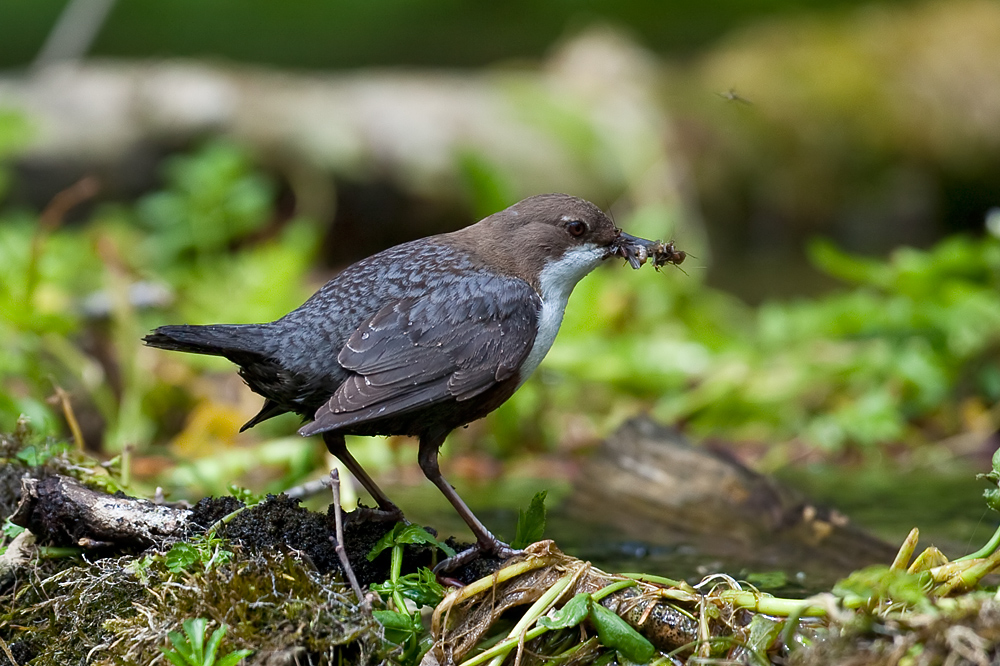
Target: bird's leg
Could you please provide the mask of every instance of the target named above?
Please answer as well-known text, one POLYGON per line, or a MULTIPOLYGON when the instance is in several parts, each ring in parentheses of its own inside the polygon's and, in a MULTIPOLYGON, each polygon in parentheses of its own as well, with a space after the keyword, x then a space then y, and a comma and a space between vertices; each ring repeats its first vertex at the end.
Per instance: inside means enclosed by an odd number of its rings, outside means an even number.
POLYGON ((506 558, 518 552, 495 537, 472 512, 450 484, 445 480, 440 471, 438 461, 439 450, 449 431, 444 432, 426 433, 420 437, 418 458, 420 467, 427 478, 438 487, 469 527, 477 539, 477 543, 471 548, 441 562, 435 568, 435 572, 448 571, 456 568, 474 559, 484 552, 492 553, 501 558, 506 558))
POLYGON ((388 520, 403 520, 403 515, 400 509, 387 496, 361 466, 348 449, 343 435, 328 432, 323 434, 323 438, 328 450, 346 466, 353 476, 357 479, 373 498, 379 507, 381 516, 388 520))

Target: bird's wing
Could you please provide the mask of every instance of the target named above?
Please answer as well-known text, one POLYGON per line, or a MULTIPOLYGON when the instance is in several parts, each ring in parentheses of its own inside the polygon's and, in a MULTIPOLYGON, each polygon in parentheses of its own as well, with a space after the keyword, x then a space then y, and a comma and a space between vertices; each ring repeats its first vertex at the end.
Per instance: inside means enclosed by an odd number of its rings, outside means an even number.
POLYGON ((405 298, 386 305, 354 332, 338 355, 339 364, 351 373, 348 378, 316 413, 314 421, 301 429, 300 434, 307 435, 405 413, 448 400, 466 401, 515 374, 530 351, 536 336, 540 300, 530 285, 519 279, 495 276, 456 278, 417 299, 405 298))

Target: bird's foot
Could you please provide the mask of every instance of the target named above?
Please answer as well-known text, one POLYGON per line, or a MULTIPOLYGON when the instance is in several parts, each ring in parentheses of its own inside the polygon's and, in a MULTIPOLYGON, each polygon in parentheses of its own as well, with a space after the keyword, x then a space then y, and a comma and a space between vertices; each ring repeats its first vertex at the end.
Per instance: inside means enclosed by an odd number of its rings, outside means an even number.
POLYGON ((491 555, 501 561, 522 553, 524 551, 515 549, 493 537, 492 542, 479 542, 467 549, 438 563, 434 568, 434 573, 440 577, 441 575, 455 570, 475 560, 484 555, 491 555))

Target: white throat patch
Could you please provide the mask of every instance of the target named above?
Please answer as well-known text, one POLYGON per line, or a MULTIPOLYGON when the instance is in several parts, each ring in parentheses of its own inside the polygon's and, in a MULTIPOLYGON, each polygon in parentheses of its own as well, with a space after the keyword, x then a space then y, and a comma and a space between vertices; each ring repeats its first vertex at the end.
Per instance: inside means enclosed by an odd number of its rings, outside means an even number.
POLYGON ((560 259, 548 263, 539 275, 539 295, 543 304, 539 316, 537 334, 530 352, 520 369, 520 381, 518 385, 523 384, 540 363, 551 347, 560 327, 569 297, 577 282, 599 265, 606 254, 606 248, 589 243, 569 249, 560 259))

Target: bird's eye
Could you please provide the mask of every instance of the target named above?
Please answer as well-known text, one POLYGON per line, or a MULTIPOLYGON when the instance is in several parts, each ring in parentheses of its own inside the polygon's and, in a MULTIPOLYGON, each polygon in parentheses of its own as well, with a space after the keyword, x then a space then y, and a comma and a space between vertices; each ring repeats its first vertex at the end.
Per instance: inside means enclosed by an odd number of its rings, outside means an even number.
POLYGON ((579 220, 573 220, 566 223, 566 228, 569 234, 574 237, 580 237, 586 232, 587 228, 585 223, 579 220))

